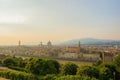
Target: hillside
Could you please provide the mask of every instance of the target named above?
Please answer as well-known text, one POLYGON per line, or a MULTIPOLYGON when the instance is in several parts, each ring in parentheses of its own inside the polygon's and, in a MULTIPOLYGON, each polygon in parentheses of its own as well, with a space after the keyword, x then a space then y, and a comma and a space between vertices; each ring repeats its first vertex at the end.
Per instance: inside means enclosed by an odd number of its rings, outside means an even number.
POLYGON ((81 45, 120 45, 120 40, 110 40, 100 39, 88 38, 84 38, 82 39, 75 39, 66 41, 60 44, 61 45, 73 45, 71 46, 77 45, 80 40, 81 45))

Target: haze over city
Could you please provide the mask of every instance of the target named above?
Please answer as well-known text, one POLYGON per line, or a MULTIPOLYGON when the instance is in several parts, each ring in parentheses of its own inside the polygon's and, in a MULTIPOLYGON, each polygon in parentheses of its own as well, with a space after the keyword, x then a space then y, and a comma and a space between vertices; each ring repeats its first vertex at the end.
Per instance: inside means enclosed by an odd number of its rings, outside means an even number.
POLYGON ((107 39, 120 40, 120 0, 0 0, 0 44, 8 44, 17 43, 20 39, 24 42, 28 42, 41 41, 45 42, 49 40, 58 42, 73 39, 82 38, 86 38, 91 37, 89 38, 107 39))
POLYGON ((120 0, 0 0, 0 80, 120 80, 120 0))

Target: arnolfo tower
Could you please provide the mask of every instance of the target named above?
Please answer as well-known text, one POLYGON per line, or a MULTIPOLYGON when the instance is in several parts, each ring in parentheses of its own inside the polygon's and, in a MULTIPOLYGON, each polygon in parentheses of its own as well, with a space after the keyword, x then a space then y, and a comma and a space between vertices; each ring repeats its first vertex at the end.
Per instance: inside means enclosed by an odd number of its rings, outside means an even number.
POLYGON ((79 54, 81 50, 80 41, 78 43, 78 52, 79 54))

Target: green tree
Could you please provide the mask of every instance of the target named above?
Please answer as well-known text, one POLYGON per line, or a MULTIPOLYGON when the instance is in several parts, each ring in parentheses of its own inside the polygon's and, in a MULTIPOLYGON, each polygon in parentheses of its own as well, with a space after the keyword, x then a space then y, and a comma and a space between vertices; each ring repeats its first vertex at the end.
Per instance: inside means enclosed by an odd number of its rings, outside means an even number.
POLYGON ((58 61, 54 60, 49 60, 53 65, 54 63, 54 67, 55 67, 58 74, 60 71, 60 65, 58 61))
POLYGON ((83 76, 87 76, 92 77, 99 78, 99 71, 96 67, 92 66, 83 66, 79 68, 78 67, 77 74, 83 76))
POLYGON ((52 60, 48 60, 37 58, 33 58, 29 60, 25 68, 27 72, 29 72, 35 74, 41 75, 52 74, 57 74, 57 70, 55 65, 52 60))
POLYGON ((66 64, 62 66, 62 73, 65 75, 75 75, 77 71, 78 66, 76 64, 72 63, 66 63, 66 64))
POLYGON ((118 57, 115 57, 114 63, 116 66, 118 71, 120 72, 120 55, 116 56, 118 57))
POLYGON ((97 62, 92 65, 94 66, 100 66, 102 64, 102 60, 101 60, 97 61, 97 62))
POLYGON ((25 68, 26 64, 27 64, 27 60, 23 60, 22 58, 18 58, 17 63, 18 67, 25 68))
POLYGON ((109 69, 111 73, 111 76, 110 74, 111 78, 113 78, 113 74, 114 72, 117 73, 115 64, 111 63, 105 63, 101 65, 100 68, 105 67, 109 69))
POLYGON ((112 73, 111 73, 110 69, 106 67, 102 67, 100 70, 100 80, 109 80, 111 76, 112 73))
POLYGON ((112 63, 103 63, 97 67, 101 70, 101 68, 105 68, 104 67, 109 69, 111 74, 110 73, 110 77, 108 78, 114 79, 115 76, 116 80, 118 80, 120 75, 120 72, 117 71, 117 68, 115 64, 111 62, 112 63))
POLYGON ((6 57, 8 58, 5 58, 2 62, 3 65, 7 67, 12 66, 17 66, 17 62, 15 58, 11 57, 6 57))
POLYGON ((42 60, 42 59, 35 58, 31 58, 26 65, 25 69, 27 70, 25 71, 35 74, 39 74, 40 64, 41 66, 42 60))
POLYGON ((57 73, 57 69, 56 69, 54 64, 49 60, 43 60, 43 62, 41 66, 40 65, 41 70, 40 68, 40 73, 41 75, 52 74, 56 74, 57 73))

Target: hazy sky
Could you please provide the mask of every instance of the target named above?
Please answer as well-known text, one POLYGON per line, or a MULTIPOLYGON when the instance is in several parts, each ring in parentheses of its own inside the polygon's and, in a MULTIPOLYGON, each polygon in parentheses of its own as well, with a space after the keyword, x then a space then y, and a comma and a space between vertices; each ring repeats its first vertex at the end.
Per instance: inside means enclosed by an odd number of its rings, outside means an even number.
POLYGON ((0 0, 0 44, 5 43, 15 43, 19 40, 23 41, 24 42, 43 41, 49 41, 47 40, 56 41, 62 41, 66 40, 91 37, 91 38, 110 39, 115 39, 120 40, 120 0, 0 0))

